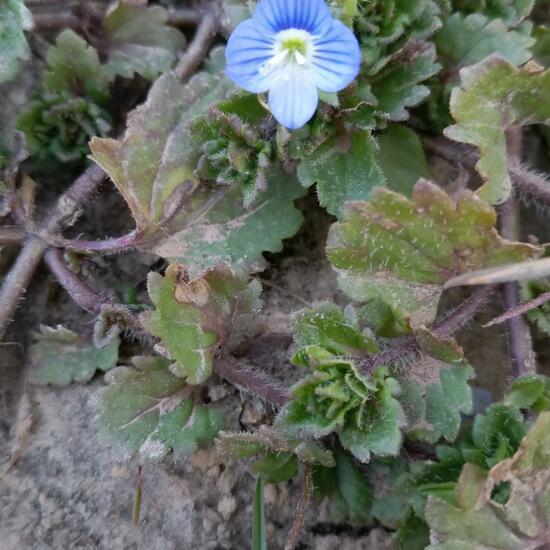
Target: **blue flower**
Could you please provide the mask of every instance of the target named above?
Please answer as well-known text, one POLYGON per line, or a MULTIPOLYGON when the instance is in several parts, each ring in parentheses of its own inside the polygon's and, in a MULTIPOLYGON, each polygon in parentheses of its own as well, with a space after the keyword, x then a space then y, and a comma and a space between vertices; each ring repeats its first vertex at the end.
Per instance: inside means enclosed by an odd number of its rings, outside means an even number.
POLYGON ((358 74, 361 60, 361 52, 356 38, 350 29, 333 17, 324 0, 261 0, 252 17, 239 25, 229 39, 226 51, 226 75, 239 86, 250 92, 257 93, 269 92, 269 104, 273 115, 278 122, 290 129, 300 128, 312 118, 318 105, 319 91, 332 93, 340 91, 350 84, 358 74))

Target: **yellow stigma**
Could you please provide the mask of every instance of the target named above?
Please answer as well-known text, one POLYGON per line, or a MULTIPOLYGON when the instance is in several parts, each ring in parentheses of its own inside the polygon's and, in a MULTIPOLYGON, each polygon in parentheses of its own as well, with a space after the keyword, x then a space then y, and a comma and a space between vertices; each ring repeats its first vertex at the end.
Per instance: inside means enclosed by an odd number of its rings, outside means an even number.
POLYGON ((281 49, 286 50, 290 53, 293 54, 297 52, 303 56, 305 56, 307 52, 307 46, 304 40, 297 38, 289 38, 282 41, 281 45, 281 49))

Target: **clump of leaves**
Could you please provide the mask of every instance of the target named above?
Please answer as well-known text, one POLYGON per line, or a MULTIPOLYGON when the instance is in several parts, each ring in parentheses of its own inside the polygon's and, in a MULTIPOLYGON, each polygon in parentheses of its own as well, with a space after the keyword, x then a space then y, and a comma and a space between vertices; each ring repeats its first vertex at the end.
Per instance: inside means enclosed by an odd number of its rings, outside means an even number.
POLYGON ((192 129, 194 138, 200 145, 200 157, 197 164, 196 174, 202 179, 214 181, 218 184, 225 185, 240 184, 245 208, 251 207, 260 193, 266 190, 273 157, 272 143, 269 136, 259 125, 260 121, 265 118, 266 112, 253 95, 247 95, 235 99, 220 103, 210 109, 209 115, 200 119, 192 129))
POLYGON ((110 117, 105 108, 106 101, 108 97, 108 84, 102 72, 98 52, 71 30, 66 30, 59 35, 54 46, 50 47, 47 54, 47 62, 48 68, 43 77, 41 97, 31 102, 27 111, 22 114, 18 121, 18 128, 25 133, 29 150, 34 159, 46 169, 55 167, 59 161, 69 164, 81 162, 89 152, 88 142, 94 135, 105 135, 110 129, 110 117))
POLYGON ((372 453, 382 455, 394 455, 399 451, 401 440, 401 429, 406 419, 396 397, 399 393, 399 385, 384 368, 377 369, 371 375, 361 373, 353 356, 359 357, 375 348, 375 344, 361 333, 358 327, 346 320, 342 312, 334 306, 327 305, 318 310, 306 311, 296 317, 294 328, 297 342, 301 347, 292 360, 295 365, 307 368, 313 371, 292 389, 292 399, 279 413, 276 424, 283 432, 296 436, 323 437, 331 433, 337 433, 341 444, 360 461, 368 462, 372 453))

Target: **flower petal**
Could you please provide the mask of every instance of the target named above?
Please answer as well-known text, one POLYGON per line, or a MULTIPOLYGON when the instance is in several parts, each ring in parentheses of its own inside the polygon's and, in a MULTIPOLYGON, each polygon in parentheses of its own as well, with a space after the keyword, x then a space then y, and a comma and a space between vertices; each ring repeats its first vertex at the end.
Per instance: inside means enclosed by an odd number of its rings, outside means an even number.
POLYGON ((329 27, 332 17, 325 0, 261 0, 254 13, 253 18, 257 24, 275 33, 284 30, 292 28, 305 30, 313 34, 324 34, 329 27))
POLYGON ((252 19, 248 19, 239 24, 230 37, 226 49, 226 74, 236 84, 249 92, 258 93, 266 92, 270 87, 273 75, 269 74, 265 75, 261 74, 260 68, 274 56, 274 37, 272 33, 259 32, 252 19))
POLYGON ((318 103, 318 93, 310 72, 294 64, 288 64, 277 73, 269 93, 269 104, 273 115, 278 122, 289 129, 296 129, 302 127, 314 116, 318 103))
POLYGON ((317 37, 314 42, 314 53, 312 59, 315 84, 322 92, 337 92, 348 86, 358 74, 361 62, 361 51, 357 39, 351 30, 341 22, 337 20, 332 20, 332 24, 329 30, 324 35, 317 37))

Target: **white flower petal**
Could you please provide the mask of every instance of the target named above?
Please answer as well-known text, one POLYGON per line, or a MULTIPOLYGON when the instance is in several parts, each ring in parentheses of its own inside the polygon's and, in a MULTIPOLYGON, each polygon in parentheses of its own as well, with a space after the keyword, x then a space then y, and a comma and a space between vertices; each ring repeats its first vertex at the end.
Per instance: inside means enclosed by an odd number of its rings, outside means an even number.
POLYGON ((310 72, 294 64, 287 64, 276 73, 269 94, 269 104, 273 115, 278 122, 289 129, 296 129, 305 125, 314 116, 318 103, 318 93, 310 72))

